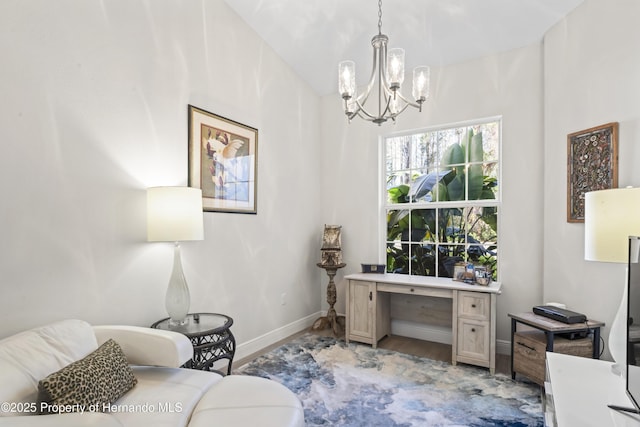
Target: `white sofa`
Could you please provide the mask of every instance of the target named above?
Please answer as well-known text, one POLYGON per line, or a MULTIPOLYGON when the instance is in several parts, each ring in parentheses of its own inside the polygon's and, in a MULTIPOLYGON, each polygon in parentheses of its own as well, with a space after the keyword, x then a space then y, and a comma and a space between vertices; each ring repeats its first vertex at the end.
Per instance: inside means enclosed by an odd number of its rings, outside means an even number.
POLYGON ((189 340, 181 334, 148 328, 127 326, 92 326, 82 320, 65 320, 14 335, 0 341, 0 426, 122 427, 129 426, 178 427, 245 426, 304 427, 304 415, 300 401, 291 391, 278 383, 262 378, 239 375, 222 376, 216 373, 178 368, 192 357, 193 349, 189 340), (117 400, 109 412, 95 412, 36 415, 38 384, 40 380, 93 352, 111 337, 121 347, 138 383, 117 400))

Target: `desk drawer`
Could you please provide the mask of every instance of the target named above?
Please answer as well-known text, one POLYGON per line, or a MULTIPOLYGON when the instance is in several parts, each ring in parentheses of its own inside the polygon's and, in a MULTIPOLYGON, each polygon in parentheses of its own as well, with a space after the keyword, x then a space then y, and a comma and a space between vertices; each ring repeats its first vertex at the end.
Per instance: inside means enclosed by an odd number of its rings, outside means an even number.
POLYGON ((458 315, 479 320, 489 320, 491 311, 490 308, 490 295, 485 293, 459 291, 458 296, 458 315))
POLYGON ((418 286, 399 285, 384 283, 377 283, 377 290, 380 292, 385 292, 401 294, 419 295, 426 296, 446 298, 452 298, 453 290, 422 287, 418 286))
POLYGON ((458 319, 458 335, 457 350, 458 356, 485 361, 490 361, 491 342, 490 337, 490 327, 488 322, 468 319, 458 319))

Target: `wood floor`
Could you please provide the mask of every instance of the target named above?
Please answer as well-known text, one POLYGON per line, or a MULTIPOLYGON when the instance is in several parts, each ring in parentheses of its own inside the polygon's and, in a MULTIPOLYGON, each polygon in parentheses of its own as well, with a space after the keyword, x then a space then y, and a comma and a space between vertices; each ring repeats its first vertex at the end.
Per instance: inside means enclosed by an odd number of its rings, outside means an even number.
MULTIPOLYGON (((451 345, 444 344, 420 340, 411 338, 392 335, 384 338, 378 343, 378 348, 388 349, 406 354, 437 360, 451 362, 451 345)), ((287 338, 257 353, 233 363, 234 368, 237 368, 268 352, 273 349, 306 333, 312 333, 327 336, 332 336, 333 332, 328 329, 317 331, 308 329, 287 338)), ((496 372, 510 375, 510 356, 499 354, 496 357, 496 372)), ((344 341, 344 335, 337 337, 344 341)))

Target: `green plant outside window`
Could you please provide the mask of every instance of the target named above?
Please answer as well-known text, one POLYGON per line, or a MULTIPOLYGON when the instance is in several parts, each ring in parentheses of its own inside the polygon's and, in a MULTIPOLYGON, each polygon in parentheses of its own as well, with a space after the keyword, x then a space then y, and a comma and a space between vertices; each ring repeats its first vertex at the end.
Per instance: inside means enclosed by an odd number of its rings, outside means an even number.
POLYGON ((498 249, 499 172, 500 132, 501 124, 499 118, 460 126, 450 127, 385 138, 386 235, 387 272, 427 276, 452 277, 455 264, 459 262, 472 262, 477 265, 484 265, 491 270, 493 279, 497 281, 498 249))

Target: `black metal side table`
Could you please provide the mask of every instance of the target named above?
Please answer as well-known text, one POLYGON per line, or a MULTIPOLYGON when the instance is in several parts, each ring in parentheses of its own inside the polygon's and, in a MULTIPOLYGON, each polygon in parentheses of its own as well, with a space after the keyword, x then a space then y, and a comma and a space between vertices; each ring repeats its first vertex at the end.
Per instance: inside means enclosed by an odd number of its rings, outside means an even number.
POLYGON ((183 367, 187 368, 219 372, 212 368, 217 360, 228 359, 227 375, 231 374, 232 365, 236 347, 235 338, 230 329, 233 323, 233 319, 226 315, 214 313, 192 313, 187 316, 187 322, 183 325, 174 325, 169 323, 169 318, 162 319, 152 324, 151 328, 178 332, 188 337, 191 341, 194 351, 193 359, 187 362, 183 367))
MULTIPOLYGON (((514 380, 516 376, 516 371, 514 365, 514 359, 515 351, 514 346, 518 323, 525 325, 543 332, 545 336, 546 346, 539 361, 542 365, 538 368, 541 373, 539 380, 544 382, 544 374, 546 357, 545 352, 554 352, 554 343, 556 336, 561 334, 582 333, 588 334, 592 333, 592 337, 587 338, 592 342, 592 359, 599 359, 600 355, 600 328, 605 326, 605 322, 589 319, 582 323, 567 324, 553 319, 538 315, 532 312, 514 314, 509 312, 508 315, 511 319, 511 376, 514 380)), ((534 347, 528 350, 535 351, 534 347)), ((576 349, 575 340, 573 348, 576 349)))

